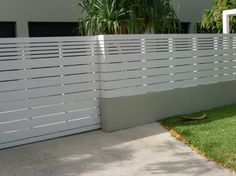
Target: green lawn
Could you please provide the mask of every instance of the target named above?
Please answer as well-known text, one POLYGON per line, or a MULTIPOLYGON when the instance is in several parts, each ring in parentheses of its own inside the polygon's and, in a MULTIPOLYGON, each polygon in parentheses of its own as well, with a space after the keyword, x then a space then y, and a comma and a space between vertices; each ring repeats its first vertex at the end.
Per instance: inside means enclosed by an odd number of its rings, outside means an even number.
POLYGON ((211 159, 218 162, 232 170, 236 171, 236 104, 234 105, 226 106, 224 107, 192 114, 190 115, 201 115, 206 112, 208 116, 207 119, 196 121, 187 122, 183 122, 179 117, 172 117, 162 120, 160 123, 172 131, 172 135, 173 134, 179 137, 179 138, 192 146, 201 153, 211 159))

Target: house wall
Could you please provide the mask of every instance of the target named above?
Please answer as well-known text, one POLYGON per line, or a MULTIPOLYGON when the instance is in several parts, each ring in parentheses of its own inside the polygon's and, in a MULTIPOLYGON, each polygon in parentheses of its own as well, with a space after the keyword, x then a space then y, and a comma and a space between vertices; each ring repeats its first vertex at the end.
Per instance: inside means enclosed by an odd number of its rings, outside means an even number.
POLYGON ((74 0, 1 0, 0 3, 0 22, 8 21, 16 22, 16 25, 17 37, 27 37, 28 35, 28 23, 29 21, 40 22, 74 22, 78 21, 79 14, 78 9, 76 9, 74 4, 74 0))
POLYGON ((196 33, 197 28, 196 23, 201 20, 204 9, 207 9, 211 7, 212 5, 212 4, 211 0, 172 0, 172 4, 181 22, 191 22, 189 32, 192 33, 196 33))

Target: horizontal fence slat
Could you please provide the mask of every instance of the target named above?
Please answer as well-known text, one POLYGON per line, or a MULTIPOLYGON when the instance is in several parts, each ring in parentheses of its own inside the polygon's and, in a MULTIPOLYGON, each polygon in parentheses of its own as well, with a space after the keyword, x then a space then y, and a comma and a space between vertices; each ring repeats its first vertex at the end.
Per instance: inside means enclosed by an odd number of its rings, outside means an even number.
POLYGON ((32 43, 44 43, 42 42, 48 43, 52 43, 61 41, 62 42, 75 42, 90 42, 94 40, 95 42, 97 39, 97 37, 95 36, 83 36, 85 37, 80 36, 78 37, 75 36, 71 37, 43 37, 25 38, 2 38, 0 39, 0 43, 32 43))
POLYGON ((27 118, 31 118, 40 116, 44 116, 52 114, 60 113, 70 111, 78 111, 84 109, 89 109, 101 106, 99 100, 86 100, 88 101, 77 102, 67 103, 42 107, 32 109, 28 109, 17 111, 2 113, 0 113, 0 123, 6 122, 19 120, 27 118))
POLYGON ((221 56, 207 57, 195 58, 194 57, 188 58, 174 59, 156 60, 145 61, 131 62, 126 62, 110 64, 101 64, 101 68, 102 72, 106 72, 130 70, 147 68, 160 67, 165 67, 182 65, 197 64, 199 64, 211 62, 214 64, 214 62, 229 61, 235 59, 235 56, 230 55, 228 56, 223 57, 221 56))
POLYGON ((76 129, 88 126, 96 125, 101 123, 100 117, 99 116, 97 117, 83 118, 75 121, 63 122, 52 125, 39 127, 30 129, 31 128, 20 131, 18 131, 10 133, 4 133, 0 135, 0 141, 1 141, 0 145, 3 144, 10 142, 17 141, 20 139, 23 140, 23 139, 32 138, 49 134, 56 133, 63 131, 76 129))
POLYGON ((188 72, 170 75, 171 74, 165 75, 159 75, 148 77, 142 78, 138 77, 140 78, 127 79, 114 81, 107 82, 103 82, 103 89, 115 89, 127 87, 131 87, 138 86, 146 84, 160 83, 165 82, 180 80, 188 79, 192 79, 202 77, 212 76, 216 75, 227 74, 231 74, 234 72, 236 72, 236 68, 232 68, 234 69, 210 70, 198 71, 194 72, 194 69, 192 72, 188 72))
POLYGON ((138 86, 136 87, 130 87, 121 89, 107 90, 102 90, 102 94, 103 98, 112 98, 116 97, 131 96, 136 95, 143 94, 147 93, 147 89, 143 86, 138 86))
POLYGON ((47 106, 55 104, 59 104, 67 102, 72 102, 77 101, 75 102, 82 101, 91 100, 100 98, 100 90, 95 90, 97 91, 89 91, 85 92, 73 93, 68 94, 44 97, 37 98, 31 99, 26 99, 18 101, 10 102, 0 103, 0 112, 8 111, 12 111, 16 110, 32 108, 43 106, 47 106))
POLYGON ((2 82, 0 85, 0 92, 3 91, 7 91, 19 89, 34 88, 41 87, 56 86, 56 85, 77 83, 98 81, 99 79, 99 75, 97 74, 82 74, 78 75, 72 75, 66 76, 50 77, 34 79, 27 79, 14 81, 2 82))
POLYGON ((92 64, 90 65, 76 65, 63 67, 45 68, 32 69, 22 70, 17 70, 0 72, 0 81, 8 80, 12 80, 30 78, 38 78, 43 77, 58 76, 62 75, 79 74, 85 74, 89 73, 98 72, 99 70, 99 66, 96 64, 92 64))
POLYGON ((35 98, 39 97, 56 95, 58 94, 69 93, 78 92, 95 90, 100 88, 100 86, 99 82, 93 82, 89 83, 85 83, 68 85, 51 87, 39 88, 35 89, 21 90, 5 92, 1 92, 0 94, 1 100, 0 98, 0 102, 9 101, 11 101, 23 99, 35 98))
POLYGON ((62 58, 64 59, 57 57, 59 58, 41 59, 32 59, 20 60, 4 61, 0 61, 0 70, 7 70, 20 69, 35 68, 46 67, 61 66, 70 65, 81 64, 79 65, 87 64, 91 64, 97 62, 97 59, 91 56, 92 57, 83 57, 71 58, 73 57, 67 58, 62 58))
POLYGON ((228 75, 216 77, 210 76, 212 77, 207 77, 196 79, 190 79, 188 80, 171 82, 155 84, 146 86, 144 86, 128 87, 119 89, 107 90, 103 90, 103 92, 102 93, 104 98, 110 98, 126 96, 131 96, 135 95, 148 93, 152 92, 156 92, 165 91, 178 88, 184 88, 191 87, 199 85, 211 84, 219 82, 220 79, 222 81, 220 82, 227 81, 231 81, 236 79, 236 74, 231 74, 229 75, 228 75))
POLYGON ((8 123, 0 124, 0 133, 12 131, 25 129, 30 128, 32 128, 36 126, 40 126, 55 123, 65 121, 82 118, 87 117, 93 117, 100 114, 99 108, 95 108, 91 109, 85 109, 80 111, 64 113, 42 117, 34 118, 27 118, 23 120, 19 121, 10 122, 8 123))

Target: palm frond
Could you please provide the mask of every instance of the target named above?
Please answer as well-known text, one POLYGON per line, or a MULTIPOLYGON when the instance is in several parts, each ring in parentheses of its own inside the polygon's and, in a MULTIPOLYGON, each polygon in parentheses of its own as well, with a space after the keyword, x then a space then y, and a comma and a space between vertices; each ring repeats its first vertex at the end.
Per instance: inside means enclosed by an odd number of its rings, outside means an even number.
POLYGON ((168 33, 177 32, 177 27, 176 23, 179 21, 176 15, 174 10, 170 4, 170 0, 107 0, 77 0, 77 3, 82 9, 86 16, 80 21, 80 25, 79 29, 81 34, 86 35, 110 34, 129 33, 143 33, 149 30, 153 29, 157 33, 168 33))

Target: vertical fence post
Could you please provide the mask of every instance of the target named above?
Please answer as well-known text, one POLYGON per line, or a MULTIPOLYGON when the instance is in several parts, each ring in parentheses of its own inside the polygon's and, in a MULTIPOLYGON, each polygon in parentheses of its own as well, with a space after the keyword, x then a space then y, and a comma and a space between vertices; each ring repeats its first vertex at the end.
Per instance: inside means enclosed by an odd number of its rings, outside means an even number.
MULTIPOLYGON (((62 69, 63 68, 63 65, 60 62, 63 59, 63 49, 62 49, 62 44, 61 44, 61 41, 58 41, 58 50, 59 50, 59 63, 60 63, 60 68, 62 69)), ((65 76, 62 74, 60 75, 61 77, 65 76)), ((64 86, 64 84, 61 84, 61 86, 64 86)), ((62 70, 61 70, 62 71, 62 70)), ((61 73, 62 73, 62 72, 61 73)))
MULTIPOLYGON (((218 50, 218 44, 219 46, 218 38, 219 37, 214 37, 214 50, 218 50)), ((214 57, 219 57, 219 55, 215 54, 214 53, 214 57)), ((214 76, 214 77, 218 77, 220 75, 217 74, 215 75, 214 76)), ((217 65, 218 63, 218 61, 213 62, 217 65)), ((215 70, 220 70, 217 68, 217 67, 213 69, 215 70)))
MULTIPOLYGON (((168 38, 168 42, 169 52, 174 52, 173 42, 173 38, 168 38)), ((172 72, 170 73, 168 74, 172 76, 175 74, 172 72)), ((174 65, 171 65, 168 67, 173 68, 174 68, 174 65)), ((175 80, 171 80, 170 83, 173 83, 174 81, 175 80)), ((169 60, 173 60, 173 58, 169 58, 169 60)))
MULTIPOLYGON (((194 59, 197 59, 197 56, 193 54, 197 51, 197 38, 192 38, 192 42, 193 56, 194 59)), ((193 67, 198 65, 197 62, 193 62, 193 67)), ((197 73, 198 72, 196 68, 195 70, 192 71, 195 73, 197 73)), ((195 77, 192 79, 196 80, 199 78, 195 77)))
MULTIPOLYGON (((62 79, 64 75, 62 74, 63 72, 62 73, 63 67, 62 63, 61 65, 61 61, 63 58, 63 51, 61 41, 58 41, 58 48, 59 56, 60 70, 60 74, 61 72, 60 76, 62 79)), ((63 88, 64 84, 63 82, 64 82, 63 80, 61 85, 63 88)), ((66 94, 62 93, 63 96, 66 94)))
MULTIPOLYGON (((146 43, 145 38, 141 38, 141 54, 146 54, 146 43)), ((142 78, 143 82, 142 80, 142 85, 145 93, 146 92, 148 91, 146 90, 145 90, 147 85, 146 78, 147 78, 146 74, 144 74, 143 74, 142 78)), ((142 67, 141 69, 143 73, 145 73, 145 70, 148 68, 142 67)), ((141 62, 144 63, 146 62, 146 60, 142 58, 141 62)))
MULTIPOLYGON (((26 61, 26 55, 25 48, 26 42, 20 42, 20 40, 18 40, 18 45, 20 46, 21 50, 21 54, 23 63, 27 62, 26 61)), ((25 66, 24 69, 23 69, 25 74, 24 79, 25 83, 26 83, 28 79, 27 78, 27 73, 26 75, 27 69, 25 66)), ((29 110, 33 108, 29 105, 29 104, 28 102, 28 106, 27 109, 29 110)), ((28 91, 28 90, 27 86, 24 90, 26 92, 26 96, 28 91)), ((27 96, 26 99, 25 100, 29 102, 29 98, 27 96)), ((30 119, 32 119, 31 117, 30 119)))
MULTIPOLYGON (((58 43, 59 60, 58 63, 59 61, 60 66, 60 70, 61 84, 61 85, 59 86, 64 87, 64 80, 63 76, 64 77, 63 73, 63 69, 64 65, 63 67, 61 60, 62 62, 63 56, 63 50, 62 41, 59 40, 58 43)), ((62 104, 67 104, 67 102, 65 98, 65 92, 61 92, 63 93, 61 94, 63 98, 63 100, 64 100, 62 104)), ((63 112, 66 114, 69 112, 67 111, 63 112)), ((69 122, 67 119, 66 122, 69 122)))
POLYGON ((146 53, 145 40, 145 38, 141 38, 141 53, 144 54, 146 53))
MULTIPOLYGON (((229 45, 229 49, 232 50, 234 49, 234 37, 232 35, 228 34, 229 45)), ((228 62, 232 62, 232 63, 236 61, 233 56, 231 60, 230 58, 230 61, 228 62)), ((231 64, 233 65, 228 68, 232 69, 231 68, 233 69, 235 67, 233 66, 235 64, 231 64)), ((234 52, 233 54, 229 54, 231 55, 234 56, 234 52)), ((235 74, 233 72, 230 74, 235 74)))
MULTIPOLYGON (((25 48, 24 43, 22 43, 20 44, 21 52, 22 59, 25 63, 26 60, 25 53, 25 48)), ((26 68, 22 69, 26 72, 27 69, 26 68)), ((25 76, 24 80, 26 81, 27 79, 25 76)), ((29 90, 27 89, 29 88, 25 88, 25 91, 29 90)), ((28 99, 27 98, 27 100, 28 100, 28 99)))
POLYGON ((104 92, 103 85, 103 67, 105 66, 104 64, 106 61, 106 56, 105 41, 105 37, 104 35, 100 35, 98 36, 97 37, 98 47, 97 52, 97 56, 99 67, 99 79, 100 87, 99 85, 100 89, 100 98, 103 98, 104 96, 103 90, 104 92))
MULTIPOLYGON (((236 37, 234 36, 232 36, 232 49, 236 49, 236 37)), ((235 56, 235 53, 234 54, 235 56)))
POLYGON ((230 32, 229 24, 230 24, 229 16, 226 11, 223 11, 223 15, 222 13, 223 19, 222 18, 223 28, 223 33, 225 34, 229 34, 230 32))
MULTIPOLYGON (((229 36, 225 35, 223 37, 223 43, 222 41, 223 45, 222 49, 224 50, 229 49, 229 45, 228 41, 229 43, 228 37, 229 36)), ((223 56, 226 56, 228 54, 223 54, 223 56)))
MULTIPOLYGON (((99 57, 98 53, 95 53, 97 48, 95 50, 94 44, 96 41, 98 47, 98 40, 96 36, 96 38, 94 37, 91 39, 90 40, 91 54, 92 58, 97 57, 98 58, 99 57)), ((95 63, 99 61, 94 61, 96 62, 92 62, 91 65, 94 66, 97 64, 95 63)), ((92 73, 94 75, 99 74, 101 73, 96 73, 94 70, 92 73)), ((99 85, 100 83, 100 79, 98 80, 94 79, 96 80, 93 80, 94 83, 98 81, 99 81, 99 85)), ((97 91, 97 89, 93 89, 93 91, 97 91)), ((96 76, 95 77, 96 79, 96 76)))
MULTIPOLYGON (((226 57, 230 54, 226 54, 225 55, 225 51, 227 53, 227 50, 231 49, 230 48, 230 38, 229 34, 225 34, 223 37, 223 53, 224 51, 223 57, 226 57)), ((223 73, 222 73, 221 80, 223 81, 224 80, 224 76, 227 74, 223 73)), ((224 60, 222 62, 223 64, 228 62, 230 61, 224 60)), ((225 69, 227 69, 230 67, 224 67, 223 65, 222 71, 225 69)))
MULTIPOLYGON (((232 49, 236 49, 236 37, 234 36, 232 36, 232 49)), ((236 70, 236 59, 234 59, 233 62, 234 62, 233 67, 233 71, 235 69, 236 70)), ((233 53, 234 58, 236 55, 236 53, 233 53)), ((232 73, 235 75, 236 75, 236 71, 234 72, 232 73)))

